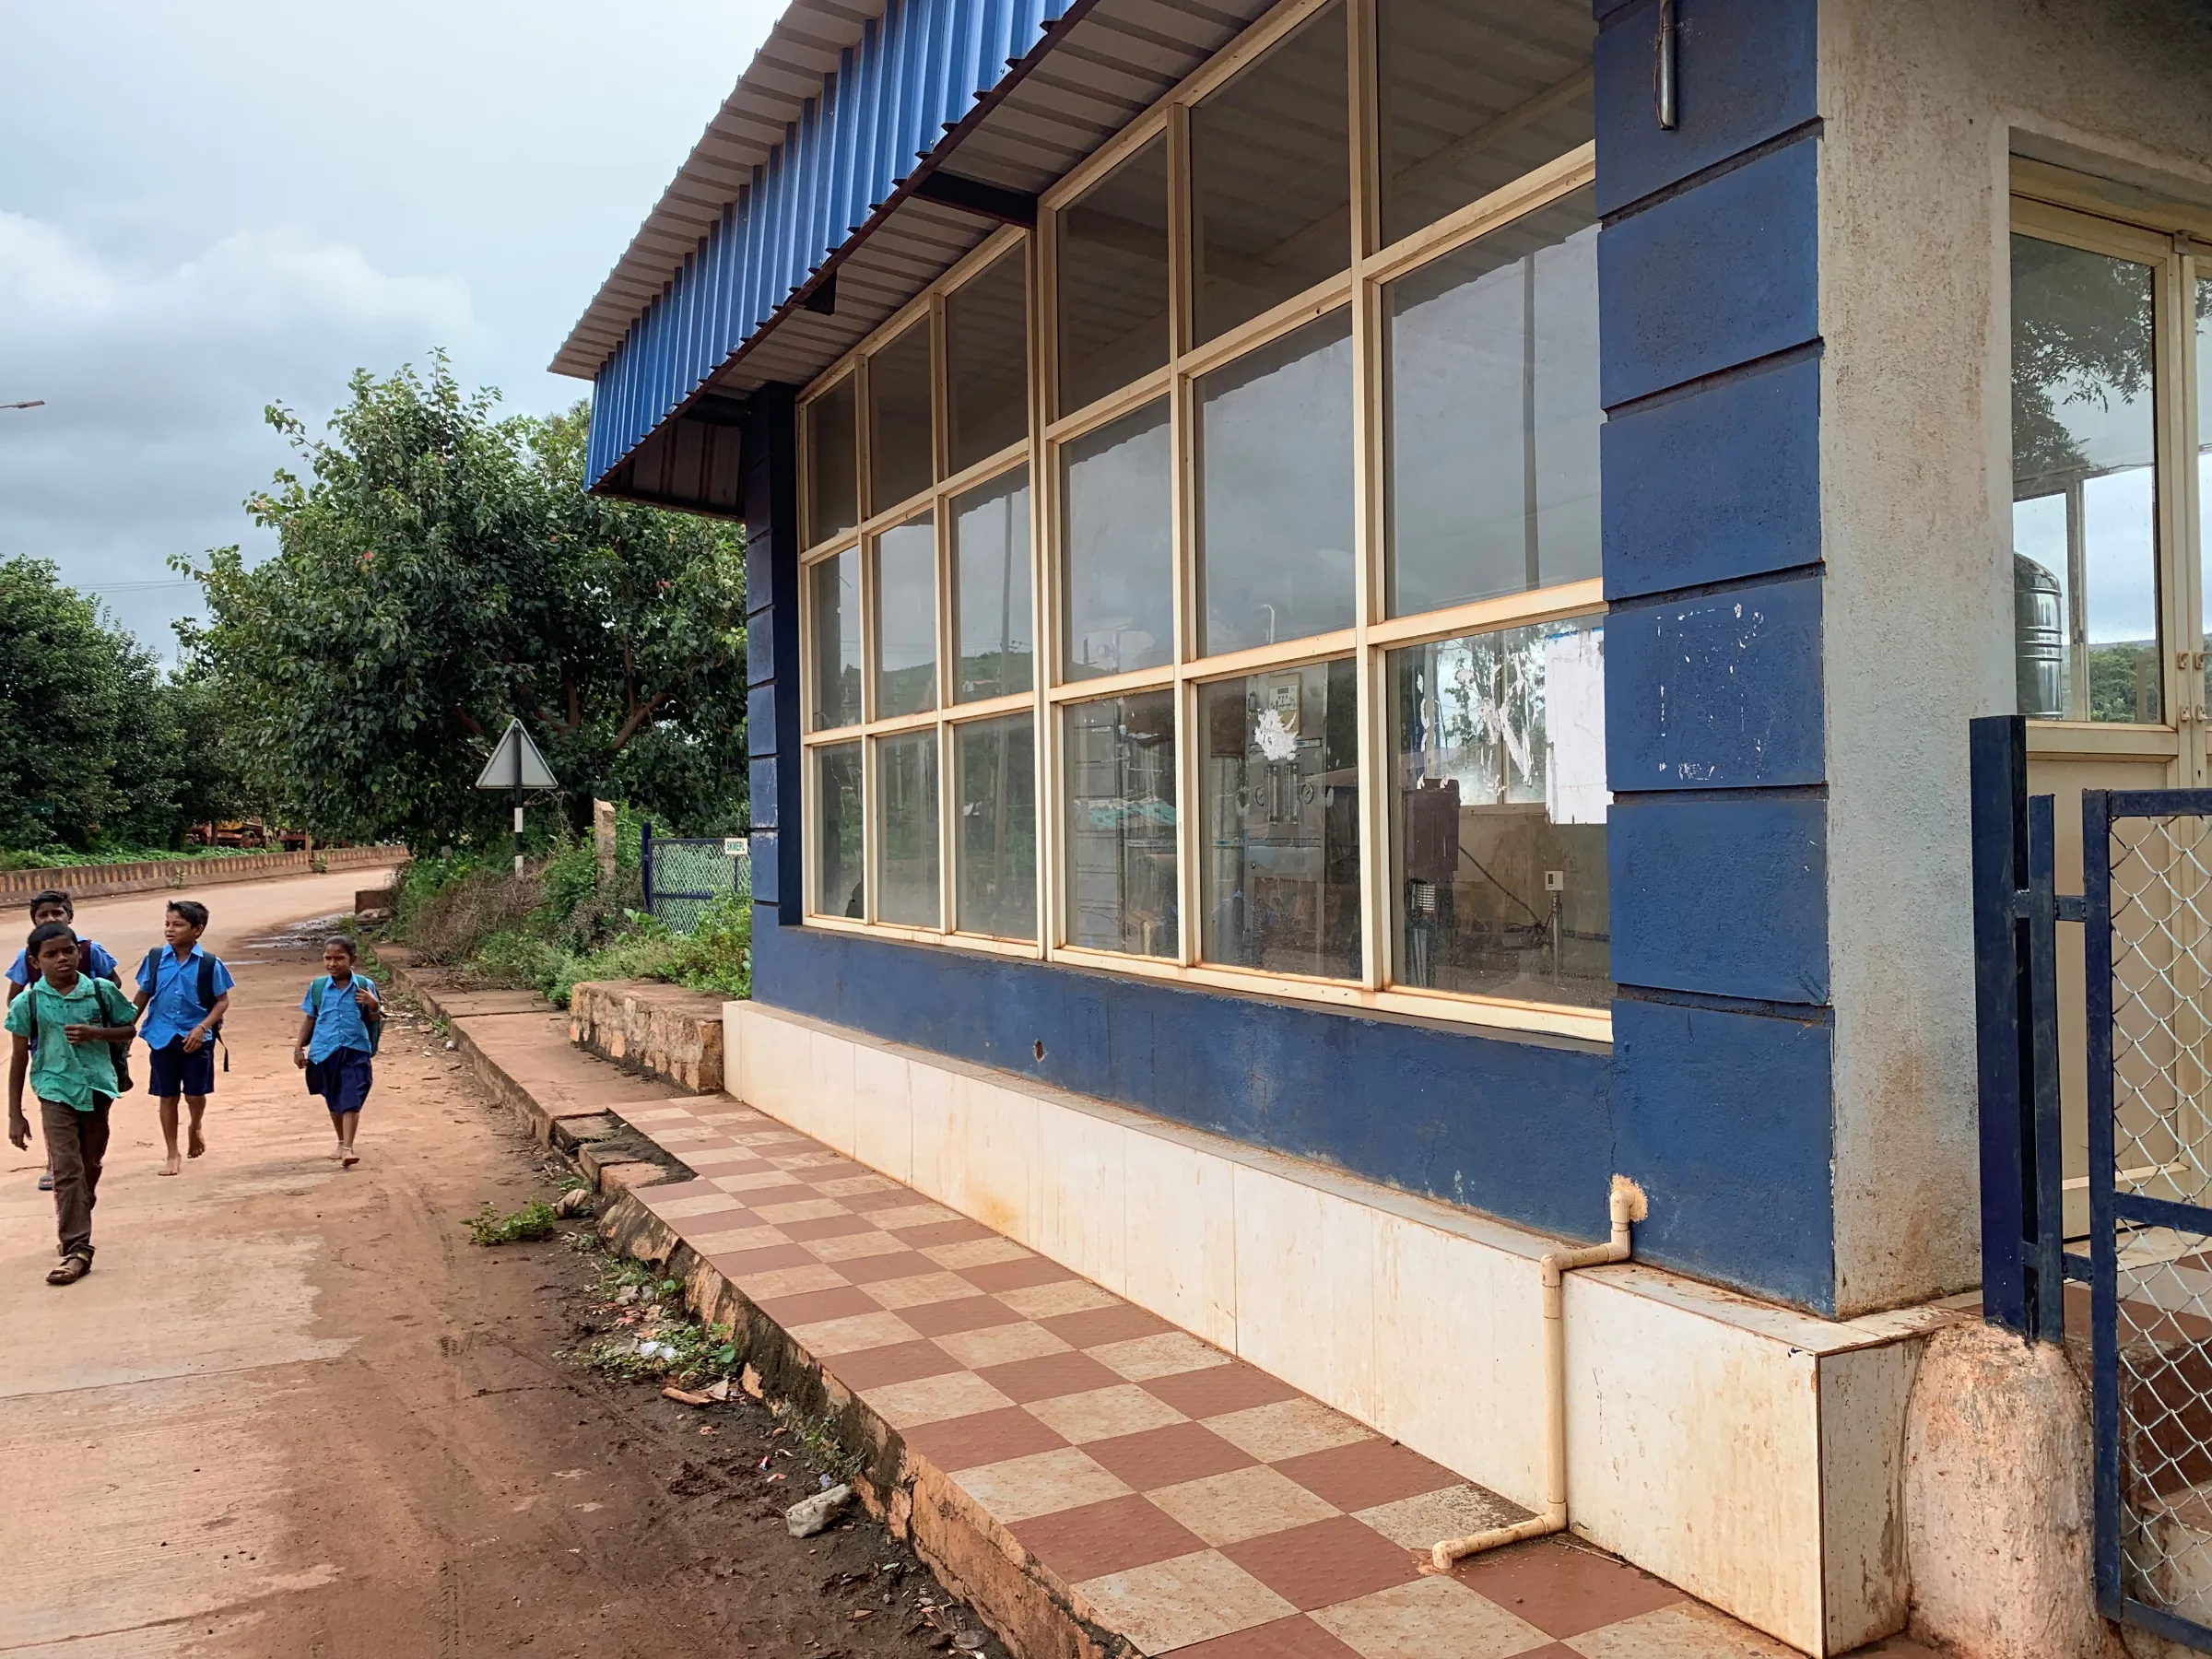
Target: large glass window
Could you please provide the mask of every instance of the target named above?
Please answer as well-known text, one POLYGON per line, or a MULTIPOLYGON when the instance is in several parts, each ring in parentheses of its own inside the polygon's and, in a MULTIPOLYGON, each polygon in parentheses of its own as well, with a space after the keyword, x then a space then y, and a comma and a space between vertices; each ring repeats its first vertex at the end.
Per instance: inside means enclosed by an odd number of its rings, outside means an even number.
POLYGON ((1066 812, 1065 921, 1068 943, 1077 947, 1169 959, 1180 954, 1178 924, 1176 727, 1173 692, 1158 690, 1063 706, 1066 812))
POLYGON ((1190 128, 1196 340, 1206 341, 1346 269, 1350 258, 1349 218, 1350 153, 1347 112, 1347 23, 1341 4, 1320 11, 1244 72, 1191 111, 1190 128))
POLYGON ((925 316, 912 324, 898 338, 869 359, 869 455, 871 514, 888 511, 931 485, 934 467, 932 355, 929 321, 925 316))
POLYGON ((1000 255, 982 274, 955 290, 947 302, 947 409, 949 470, 957 475, 1020 441, 1028 431, 1028 349, 1026 249, 1018 243, 1000 255))
POLYGON ((937 798, 937 733, 933 728, 876 741, 882 864, 877 886, 877 918, 883 922, 932 928, 939 926, 939 818, 937 798))
POLYGON ((2154 724, 2162 719, 2156 470, 2158 441, 2154 396, 2153 270, 2147 265, 2018 233, 2012 239, 2013 555, 2017 677, 2021 713, 2081 721, 2154 724))
POLYGON ((1500 30, 1497 11, 1454 0, 1376 0, 1380 104, 1379 179, 1382 240, 1390 244, 1590 141, 1594 135, 1592 52, 1595 28, 1588 0, 1519 0, 1510 30, 1500 30))
MULTIPOLYGON (((1609 1028, 1596 326, 1590 9, 1584 0, 1469 8, 1443 0, 1328 0, 1274 10, 1040 201, 1036 233, 999 229, 855 351, 862 481, 856 523, 811 543, 809 647, 840 696, 806 733, 821 808, 855 825, 865 783, 865 879, 818 880, 817 922, 941 932, 946 947, 1087 961, 1181 982, 1601 1039, 1609 1028)), ((807 430, 838 420, 839 364, 801 402, 807 430)))
POLYGON ((864 852, 861 743, 848 742, 815 748, 815 910, 820 913, 859 920, 865 913, 864 852))
POLYGON ((1146 144, 1057 216, 1059 413, 1072 413, 1164 366, 1169 359, 1169 193, 1167 141, 1163 135, 1146 144))
POLYGON ((1063 512, 1062 547, 1065 618, 1065 676, 1072 680, 1158 666, 1171 661, 1174 653, 1171 430, 1169 406, 1164 401, 1136 411, 1067 443, 1061 451, 1063 512))
POLYGON ((1197 381, 1195 391, 1202 517, 1199 563, 1203 623, 1202 654, 1214 654, 1347 628, 1354 620, 1356 567, 1353 522, 1351 342, 1348 312, 1334 313, 1263 347, 1197 381))
POLYGON ((810 605, 814 639, 810 654, 813 698, 809 724, 817 730, 858 724, 862 718, 861 673, 863 649, 858 549, 849 549, 809 566, 810 605))
POLYGON ((1394 651, 1389 659, 1394 742, 1391 868, 1394 903, 1394 976, 1397 983, 1537 1002, 1603 1006, 1610 996, 1602 622, 1586 618, 1466 635, 1394 651))
POLYGON ((1352 658, 1340 659, 1201 686, 1198 700, 1202 830, 1202 952, 1204 960, 1293 974, 1347 979, 1360 975, 1361 947, 1356 672, 1352 658))
POLYGON ((932 516, 925 512, 877 535, 873 543, 877 672, 876 717, 890 718, 925 712, 936 706, 935 546, 932 516))
POLYGON ((958 794, 955 854, 957 879, 955 927, 967 933, 1025 940, 1036 937, 1036 830, 1032 716, 1027 712, 1006 718, 970 722, 953 728, 958 794))
POLYGON ((1033 685, 1030 521, 1027 467, 1017 467, 955 499, 951 505, 955 701, 971 701, 1028 691, 1033 685))
POLYGON ((1594 577, 1600 570, 1596 225, 1591 193, 1584 188, 1390 284, 1384 288, 1388 608, 1394 617, 1594 577))
POLYGON ((807 406, 805 423, 809 485, 807 541, 813 545, 852 530, 859 523, 856 431, 856 376, 848 374, 807 406))

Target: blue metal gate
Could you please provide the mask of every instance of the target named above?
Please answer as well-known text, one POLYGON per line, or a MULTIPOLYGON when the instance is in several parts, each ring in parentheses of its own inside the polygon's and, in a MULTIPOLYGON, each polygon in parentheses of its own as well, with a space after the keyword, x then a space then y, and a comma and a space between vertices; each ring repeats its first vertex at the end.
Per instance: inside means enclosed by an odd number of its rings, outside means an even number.
POLYGON ((2212 1648, 2212 790, 2084 791, 2085 982, 2092 1275, 2098 1588, 2105 1612, 2195 1648, 2212 1648))
POLYGON ((709 905, 730 892, 750 893, 749 849, 745 836, 701 838, 655 837, 649 821, 643 825, 641 847, 641 874, 645 911, 662 919, 673 932, 690 933, 709 905))
POLYGON ((2054 801, 2027 794, 2024 724, 2010 716, 1973 722, 1973 842, 1983 1168, 1984 1317, 2036 1341, 2065 1341, 2067 1282, 2087 1285, 2095 1443, 2095 1590, 2103 1614, 2202 1651, 2212 1651, 2212 789, 2082 793, 2083 894, 2056 892, 2054 801), (2063 1233, 2057 926, 2083 925, 2089 1230, 2088 1253, 2066 1250, 2063 1233))

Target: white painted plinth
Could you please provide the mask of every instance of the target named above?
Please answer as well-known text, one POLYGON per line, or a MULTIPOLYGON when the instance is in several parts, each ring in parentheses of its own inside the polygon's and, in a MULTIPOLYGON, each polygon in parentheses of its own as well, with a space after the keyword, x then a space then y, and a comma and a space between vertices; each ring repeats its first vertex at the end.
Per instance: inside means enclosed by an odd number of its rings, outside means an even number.
MULTIPOLYGON (((1543 1430, 1538 1257, 1557 1241, 1315 1165, 747 1001, 724 1007, 727 1086, 749 1104, 1046 1255, 1518 1503, 1539 1507, 1543 1430)), ((1838 1653, 1900 1628, 1908 1588, 1899 1495, 1905 1410, 1921 1338, 1951 1316, 1930 1309, 1830 1323, 1633 1264, 1571 1275, 1566 1290, 1571 1512, 1575 1531, 1808 1653, 1838 1653)), ((1590 1232, 1604 1230, 1606 1171, 1594 1171, 1590 1232)))

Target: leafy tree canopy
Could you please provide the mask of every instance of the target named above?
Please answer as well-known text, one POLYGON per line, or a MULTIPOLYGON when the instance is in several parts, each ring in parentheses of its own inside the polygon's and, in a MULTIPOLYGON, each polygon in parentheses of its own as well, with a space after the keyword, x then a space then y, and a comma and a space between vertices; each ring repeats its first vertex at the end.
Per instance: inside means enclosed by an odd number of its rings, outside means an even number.
POLYGON ((229 817, 236 810, 236 786, 218 728, 198 683, 163 675, 155 655, 105 617, 95 601, 60 583, 52 562, 25 557, 0 560, 0 846, 13 851, 58 846, 82 851, 100 845, 172 846, 191 823, 229 817))
POLYGON ((267 416, 301 454, 305 476, 284 472, 247 506, 279 535, 276 555, 250 568, 235 547, 182 565, 204 584, 211 620, 188 639, 222 694, 252 769, 294 821, 331 837, 403 836, 420 846, 496 834, 507 802, 471 786, 509 715, 519 715, 548 758, 579 821, 594 794, 628 800, 666 822, 710 830, 736 827, 744 816, 745 639, 741 533, 714 522, 587 497, 582 487, 586 407, 549 419, 496 416, 494 392, 463 393, 440 355, 426 373, 356 374, 349 400, 319 440, 281 407, 267 416))

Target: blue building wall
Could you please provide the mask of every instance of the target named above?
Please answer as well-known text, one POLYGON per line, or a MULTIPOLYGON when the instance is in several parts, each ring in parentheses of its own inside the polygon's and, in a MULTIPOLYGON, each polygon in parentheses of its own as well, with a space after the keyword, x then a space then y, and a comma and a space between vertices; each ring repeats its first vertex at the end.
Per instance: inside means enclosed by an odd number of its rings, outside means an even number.
POLYGON ((1826 1311, 1834 1307, 1831 1065, 1827 919, 1827 824, 1818 475, 1818 149, 1815 0, 1678 0, 1679 127, 1661 131, 1653 103, 1658 0, 1600 1, 1597 76, 1603 500, 1609 780, 1616 794, 1610 822, 1617 1154, 1653 1198, 1639 1253, 1826 1311))
POLYGON ((1643 1181, 1653 1202, 1638 1250, 1651 1260, 1826 1312, 1834 1306, 1820 557, 1813 0, 1682 0, 1681 125, 1663 134, 1653 118, 1651 69, 1658 1, 1600 3, 1598 101, 1605 585, 1614 607, 1607 628, 1615 1040, 1612 1047, 1437 1026, 802 928, 794 496, 790 394, 756 397, 746 433, 752 642, 757 997, 903 1043, 1026 1075, 1571 1237, 1597 1230, 1606 1180, 1617 1169, 1643 1181))

